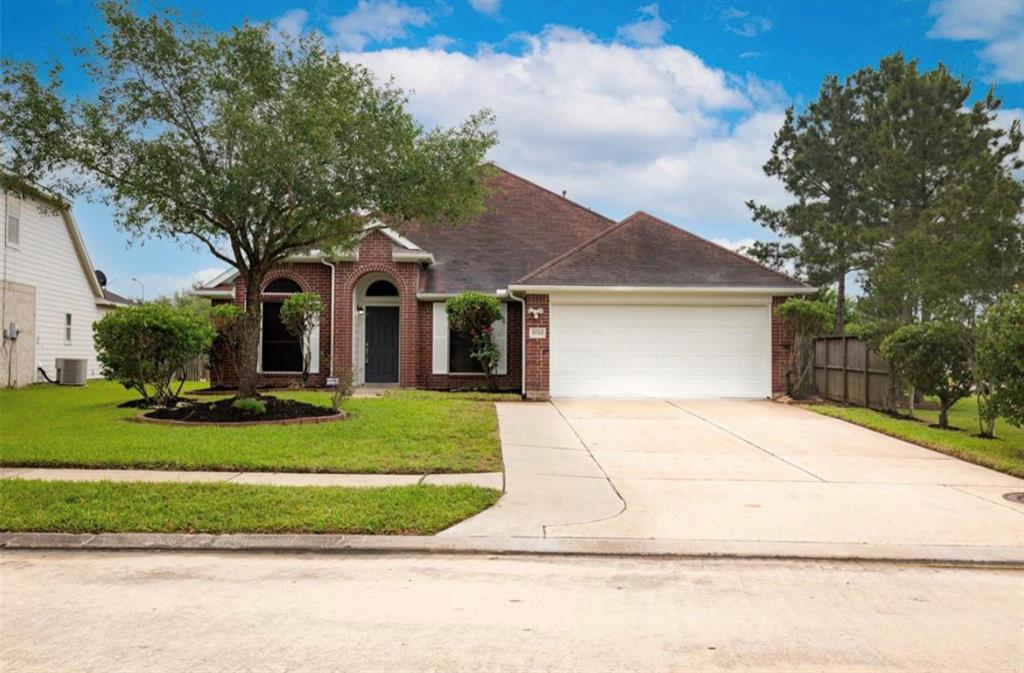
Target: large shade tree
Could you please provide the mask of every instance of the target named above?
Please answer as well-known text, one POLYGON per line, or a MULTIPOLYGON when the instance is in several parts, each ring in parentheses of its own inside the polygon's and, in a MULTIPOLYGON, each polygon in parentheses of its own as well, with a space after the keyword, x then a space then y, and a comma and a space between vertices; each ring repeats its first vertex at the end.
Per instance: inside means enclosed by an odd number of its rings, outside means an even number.
MULTIPOLYGON (((484 155, 496 141, 491 114, 483 110, 456 128, 424 130, 406 110, 406 93, 329 52, 320 37, 311 35, 292 40, 273 33, 268 26, 246 24, 221 34, 181 23, 173 13, 138 16, 122 2, 100 3, 107 30, 81 53, 94 94, 72 99, 63 94, 59 67, 40 78, 35 65, 4 60, 0 101, 3 166, 20 181, 40 182, 66 199, 94 189, 115 208, 117 225, 132 235, 166 237, 193 242, 238 270, 248 298, 259 295, 267 271, 290 255, 312 249, 330 250, 350 246, 367 227, 383 223, 397 227, 411 218, 443 224, 469 219, 482 208, 484 155)), ((260 301, 248 301, 241 349, 240 396, 255 396, 260 301)))

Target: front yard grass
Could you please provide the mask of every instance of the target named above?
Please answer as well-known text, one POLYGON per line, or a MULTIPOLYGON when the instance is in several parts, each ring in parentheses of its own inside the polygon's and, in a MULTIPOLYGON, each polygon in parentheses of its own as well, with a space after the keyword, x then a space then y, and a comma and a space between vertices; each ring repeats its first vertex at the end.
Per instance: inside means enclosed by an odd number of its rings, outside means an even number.
POLYGON ((916 410, 915 415, 919 420, 900 419, 871 409, 824 404, 809 405, 805 408, 819 413, 855 423, 897 438, 901 439, 1015 476, 1024 477, 1024 428, 1017 428, 998 418, 996 425, 996 439, 978 438, 977 404, 976 397, 960 400, 950 411, 949 424, 958 430, 945 430, 928 426, 938 421, 938 411, 916 410))
MULTIPOLYGON (((497 419, 492 398, 485 395, 395 391, 378 398, 352 398, 344 404, 351 417, 344 421, 317 425, 230 427, 199 427, 159 426, 131 421, 140 411, 116 407, 137 395, 112 382, 91 380, 84 389, 41 384, 18 390, 0 390, 0 465, 15 466, 379 473, 445 473, 498 471, 502 468, 497 419)), ((281 391, 272 394, 329 406, 327 393, 281 391)))
POLYGON ((494 504, 502 493, 496 490, 469 486, 433 486, 425 485, 379 488, 254 486, 219 483, 68 482, 6 480, 0 483, 0 530, 19 532, 32 531, 75 533, 126 532, 165 533, 321 533, 407 535, 432 535, 494 504))

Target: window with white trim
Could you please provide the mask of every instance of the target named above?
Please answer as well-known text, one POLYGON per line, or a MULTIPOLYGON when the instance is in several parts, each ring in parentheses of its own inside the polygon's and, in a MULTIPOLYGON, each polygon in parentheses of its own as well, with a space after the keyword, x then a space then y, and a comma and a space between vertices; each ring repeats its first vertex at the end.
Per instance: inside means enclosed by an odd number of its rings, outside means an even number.
POLYGON ((18 197, 8 196, 7 199, 6 241, 8 245, 17 247, 20 243, 20 227, 21 201, 18 197))
MULTIPOLYGON (((462 373, 483 373, 479 363, 471 357, 472 343, 469 337, 451 330, 448 324, 445 302, 435 302, 433 308, 433 324, 432 373, 437 374, 462 373)), ((507 303, 502 303, 502 318, 493 324, 493 336, 500 353, 500 358, 496 373, 500 375, 507 374, 507 303)))
POLYGON ((65 313, 64 334, 64 341, 70 343, 72 339, 72 313, 65 313))

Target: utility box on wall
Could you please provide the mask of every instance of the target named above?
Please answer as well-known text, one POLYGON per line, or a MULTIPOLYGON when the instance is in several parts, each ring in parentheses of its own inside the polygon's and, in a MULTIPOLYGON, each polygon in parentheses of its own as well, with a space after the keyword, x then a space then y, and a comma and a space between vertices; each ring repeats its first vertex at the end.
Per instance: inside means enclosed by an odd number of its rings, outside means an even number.
POLYGON ((0 303, 2 303, 5 322, 2 327, 3 335, 0 343, 0 387, 21 387, 33 383, 35 379, 36 331, 35 326, 36 300, 36 290, 33 286, 17 283, 0 281, 0 303))

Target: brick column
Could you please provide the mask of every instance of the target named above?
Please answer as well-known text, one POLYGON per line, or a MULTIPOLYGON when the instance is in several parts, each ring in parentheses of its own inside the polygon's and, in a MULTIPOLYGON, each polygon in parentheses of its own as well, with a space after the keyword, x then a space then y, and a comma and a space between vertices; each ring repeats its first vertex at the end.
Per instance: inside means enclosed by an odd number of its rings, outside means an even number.
POLYGON ((795 335, 795 327, 791 321, 784 320, 776 314, 776 308, 790 297, 772 297, 771 314, 771 380, 773 396, 786 393, 787 378, 790 362, 790 357, 795 335))
POLYGON ((550 320, 550 307, 548 295, 529 295, 525 296, 526 308, 525 319, 526 342, 524 358, 525 374, 525 394, 528 399, 547 399, 549 395, 550 320), (546 335, 542 338, 531 338, 530 329, 544 328, 546 335), (540 309, 544 312, 534 317, 529 309, 540 309))

